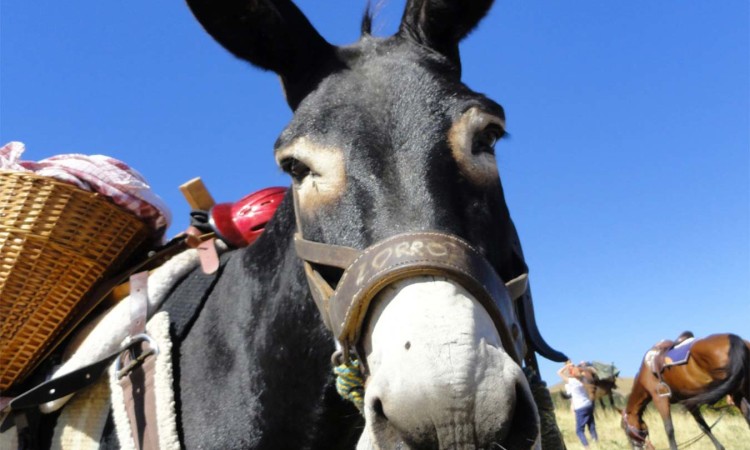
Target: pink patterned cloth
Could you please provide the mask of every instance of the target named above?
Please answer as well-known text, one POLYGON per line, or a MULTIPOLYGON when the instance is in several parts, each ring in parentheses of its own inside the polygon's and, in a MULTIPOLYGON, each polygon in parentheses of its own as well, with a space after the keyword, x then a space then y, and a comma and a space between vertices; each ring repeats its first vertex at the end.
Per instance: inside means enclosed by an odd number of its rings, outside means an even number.
POLYGON ((151 226, 156 231, 164 231, 171 223, 171 214, 166 204, 151 189, 142 175, 121 161, 102 155, 67 154, 54 156, 37 162, 19 160, 26 147, 20 142, 11 142, 0 148, 0 170, 29 171, 75 185, 81 189, 110 197, 114 203, 131 212, 151 226))

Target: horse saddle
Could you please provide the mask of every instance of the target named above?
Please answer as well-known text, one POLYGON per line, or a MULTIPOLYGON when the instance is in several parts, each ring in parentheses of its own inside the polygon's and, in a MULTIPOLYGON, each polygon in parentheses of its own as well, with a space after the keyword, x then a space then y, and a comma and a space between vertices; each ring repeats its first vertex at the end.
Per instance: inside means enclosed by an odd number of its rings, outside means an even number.
POLYGON ((658 376, 668 367, 679 365, 686 364, 689 358, 691 348, 696 339, 692 337, 676 341, 666 340, 660 341, 647 353, 647 362, 652 372, 658 376))
POLYGON ((691 348, 695 340, 691 333, 684 333, 676 340, 663 340, 658 343, 648 351, 644 359, 646 364, 654 375, 659 381, 657 388, 658 395, 667 397, 671 396, 671 390, 667 384, 663 381, 662 374, 669 367, 686 364, 689 358, 691 348))

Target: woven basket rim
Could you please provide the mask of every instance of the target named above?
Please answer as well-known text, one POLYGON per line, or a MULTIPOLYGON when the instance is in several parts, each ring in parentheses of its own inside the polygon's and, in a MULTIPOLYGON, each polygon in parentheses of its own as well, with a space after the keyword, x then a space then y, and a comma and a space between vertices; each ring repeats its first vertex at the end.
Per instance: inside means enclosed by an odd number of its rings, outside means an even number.
POLYGON ((147 223, 130 211, 116 204, 108 196, 80 188, 73 184, 31 172, 0 169, 0 175, 15 179, 0 180, 0 194, 15 193, 15 185, 24 191, 15 204, 13 195, 5 195, 0 212, 5 208, 6 216, 0 215, 0 291, 11 294, 0 296, 0 305, 15 322, 7 322, 0 316, 0 359, 9 363, 0 368, 0 392, 21 383, 31 371, 73 328, 91 309, 81 303, 98 284, 113 273, 146 244, 154 233, 147 223), (92 273, 81 279, 76 271, 67 269, 78 263, 92 265, 92 273), (61 281, 50 286, 49 279, 61 281), (47 315, 51 307, 57 313, 47 315))

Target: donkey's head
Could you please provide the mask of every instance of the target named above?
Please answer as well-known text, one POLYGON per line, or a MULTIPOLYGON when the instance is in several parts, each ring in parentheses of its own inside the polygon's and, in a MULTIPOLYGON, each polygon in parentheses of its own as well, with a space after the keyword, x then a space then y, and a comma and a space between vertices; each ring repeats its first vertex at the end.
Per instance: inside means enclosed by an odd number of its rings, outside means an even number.
POLYGON ((531 448, 538 444, 539 428, 536 410, 519 363, 525 350, 511 303, 503 284, 525 273, 526 269, 503 196, 495 158, 496 143, 504 134, 505 118, 502 106, 462 85, 458 44, 486 13, 492 1, 409 0, 397 35, 384 39, 369 35, 369 18, 364 18, 362 38, 352 46, 336 47, 327 43, 289 0, 187 0, 205 29, 233 54, 280 75, 287 101, 296 114, 275 143, 275 156, 280 167, 292 177, 300 241, 300 254, 306 261, 306 271, 323 316, 345 351, 354 348, 367 367, 365 406, 366 428, 360 442, 360 448, 492 448, 531 448), (327 245, 317 249, 310 241, 327 245))

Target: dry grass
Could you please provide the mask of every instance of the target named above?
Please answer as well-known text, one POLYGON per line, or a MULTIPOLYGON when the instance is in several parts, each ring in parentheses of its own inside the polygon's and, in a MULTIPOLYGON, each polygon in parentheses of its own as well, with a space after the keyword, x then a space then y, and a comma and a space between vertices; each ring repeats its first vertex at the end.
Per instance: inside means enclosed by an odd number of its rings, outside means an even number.
MULTIPOLYGON (((600 440, 598 445, 592 445, 591 449, 608 450, 630 450, 626 437, 620 426, 621 416, 617 412, 610 409, 604 411, 598 407, 595 417, 597 430, 600 440)), ((734 409, 732 414, 728 413, 723 416, 713 429, 714 434, 727 450, 734 449, 750 449, 750 428, 742 416, 738 414, 738 410, 734 409)), ((708 437, 704 436, 692 445, 686 446, 681 445, 702 434, 691 415, 678 406, 674 406, 672 413, 673 421, 677 443, 680 449, 687 448, 691 450, 716 450, 708 437)), ((575 419, 566 402, 558 402, 556 413, 558 424, 562 432, 568 450, 582 450, 583 448, 575 433, 575 419)), ((668 442, 661 418, 655 411, 649 409, 643 418, 650 428, 650 438, 654 446, 659 450, 669 448, 668 442)), ((704 416, 708 424, 712 425, 722 414, 714 412, 707 412, 704 416)))

